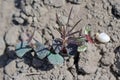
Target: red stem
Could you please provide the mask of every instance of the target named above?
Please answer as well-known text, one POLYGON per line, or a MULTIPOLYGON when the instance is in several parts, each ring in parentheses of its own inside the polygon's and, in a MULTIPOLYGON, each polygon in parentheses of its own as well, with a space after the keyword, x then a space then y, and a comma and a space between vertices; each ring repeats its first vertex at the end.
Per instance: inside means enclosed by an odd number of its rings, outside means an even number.
POLYGON ((88 42, 93 43, 94 43, 92 39, 89 35, 85 35, 85 36, 88 41, 88 42))

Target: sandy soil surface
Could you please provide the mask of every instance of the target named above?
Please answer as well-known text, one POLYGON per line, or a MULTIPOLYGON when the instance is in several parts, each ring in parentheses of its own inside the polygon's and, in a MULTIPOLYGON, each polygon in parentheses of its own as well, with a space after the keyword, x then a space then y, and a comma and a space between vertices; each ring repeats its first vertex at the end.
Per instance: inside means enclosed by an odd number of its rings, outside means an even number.
POLYGON ((0 0, 0 80, 120 80, 120 1, 118 0, 0 0), (63 65, 56 66, 51 64, 45 60, 41 60, 35 57, 26 57, 21 59, 16 56, 15 51, 15 46, 18 42, 19 41, 19 37, 23 30, 27 31, 30 33, 34 32, 33 31, 33 26, 37 27, 34 37, 42 43, 45 44, 46 42, 50 44, 52 44, 52 40, 55 38, 59 38, 61 37, 59 33, 58 33, 56 29, 66 24, 71 7, 73 7, 69 23, 69 27, 71 27, 80 19, 82 19, 75 29, 76 30, 80 29, 84 29, 88 25, 91 29, 91 36, 94 40, 95 39, 94 35, 98 32, 103 32, 107 33, 110 37, 110 41, 109 42, 104 44, 100 43, 88 44, 88 48, 86 52, 80 53, 78 54, 79 59, 76 64, 75 62, 75 58, 71 57, 69 58, 65 58, 65 61, 63 65), (56 14, 60 15, 59 16, 59 20, 56 19, 56 14))

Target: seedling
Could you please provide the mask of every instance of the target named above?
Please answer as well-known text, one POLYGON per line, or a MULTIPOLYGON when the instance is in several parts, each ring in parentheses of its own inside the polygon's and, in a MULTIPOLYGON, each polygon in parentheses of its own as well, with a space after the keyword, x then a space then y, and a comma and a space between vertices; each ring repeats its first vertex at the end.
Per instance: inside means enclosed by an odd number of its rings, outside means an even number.
MULTIPOLYGON (((87 41, 91 43, 93 43, 93 41, 91 37, 89 35, 90 31, 89 27, 86 27, 85 30, 84 35, 81 34, 82 30, 83 29, 78 30, 74 32, 73 31, 78 24, 79 22, 80 24, 81 19, 77 21, 71 29, 67 29, 69 28, 69 22, 73 7, 72 7, 69 14, 68 18, 67 23, 65 26, 61 26, 59 30, 57 31, 61 34, 61 38, 57 38, 53 40, 53 43, 50 48, 44 47, 46 46, 42 44, 42 43, 35 39, 33 37, 36 29, 34 27, 34 30, 32 36, 31 35, 27 41, 27 37, 26 39, 24 39, 16 45, 16 55, 21 58, 28 52, 30 51, 34 51, 39 59, 49 58, 48 59, 51 64, 62 64, 64 61, 63 56, 62 58, 61 54, 64 55, 68 55, 66 56, 70 55, 68 56, 74 55, 79 52, 83 52, 87 49, 86 42, 87 41), (73 35, 78 34, 80 35, 77 37, 73 35), (34 43, 31 42, 34 40, 34 43)), ((58 16, 56 13, 57 18, 58 20, 58 16)), ((23 36, 22 38, 24 38, 23 36)))
MULTIPOLYGON (((53 45, 54 50, 55 48, 56 53, 62 53, 66 54, 67 52, 67 55, 73 55, 77 53, 77 50, 79 52, 83 52, 87 49, 86 42, 87 40, 89 43, 93 43, 93 41, 89 34, 90 32, 90 28, 89 27, 85 27, 85 30, 83 36, 81 32, 82 32, 82 29, 78 30, 74 32, 73 31, 78 24, 79 23, 80 23, 82 19, 78 20, 75 24, 70 30, 68 29, 69 27, 68 23, 69 24, 71 14, 73 7, 72 7, 70 11, 67 23, 65 26, 61 26, 59 30, 57 31, 61 34, 61 38, 60 39, 56 39, 59 41, 54 40, 57 42, 61 43, 58 45, 60 46, 53 45), (79 33, 79 36, 77 37, 73 36, 76 34, 79 33), (61 51, 58 51, 59 50, 61 51)), ((57 17, 57 19, 59 19, 58 15, 56 15, 57 17)))

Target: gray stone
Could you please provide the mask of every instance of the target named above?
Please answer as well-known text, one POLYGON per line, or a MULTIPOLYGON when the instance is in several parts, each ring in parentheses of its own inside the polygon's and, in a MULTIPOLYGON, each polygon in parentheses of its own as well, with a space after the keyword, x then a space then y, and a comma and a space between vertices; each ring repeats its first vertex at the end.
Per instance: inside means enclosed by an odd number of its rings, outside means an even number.
POLYGON ((66 61, 66 64, 68 68, 73 66, 74 64, 74 59, 72 57, 68 60, 70 61, 66 61))
POLYGON ((24 18, 22 19, 27 19, 28 16, 26 15, 22 12, 20 13, 20 17, 24 18))
POLYGON ((27 5, 29 5, 33 3, 33 1, 39 1, 37 0, 24 0, 27 5))
POLYGON ((117 73, 119 76, 120 74, 120 64, 119 66, 120 62, 120 46, 116 48, 115 53, 116 53, 115 56, 115 61, 113 65, 113 71, 117 73))
POLYGON ((3 69, 4 68, 1 68, 0 71, 0 79, 3 80, 4 76, 3 72, 4 74, 3 69))
POLYGON ((26 5, 28 6, 22 6, 23 12, 28 16, 32 16, 33 15, 32 12, 32 6, 30 5, 26 5))
POLYGON ((119 41, 117 35, 112 35, 111 38, 113 41, 114 42, 115 42, 119 41))
POLYGON ((106 54, 107 50, 106 45, 104 44, 100 44, 99 47, 100 51, 101 49, 101 53, 103 56, 105 52, 106 54))
POLYGON ((23 24, 24 23, 24 19, 20 17, 16 17, 12 19, 17 22, 19 24, 23 24))
POLYGON ((1 38, 0 36, 0 55, 1 57, 4 53, 5 47, 6 49, 5 43, 2 36, 1 38))
POLYGON ((82 0, 66 0, 69 2, 77 4, 80 4, 82 0))
POLYGON ((100 55, 98 50, 97 52, 95 45, 93 44, 88 44, 88 47, 86 53, 82 53, 80 54, 80 58, 79 63, 78 61, 80 72, 82 70, 86 73, 93 73, 97 70, 98 66, 98 63, 101 57, 101 55, 100 55))
POLYGON ((55 29, 50 31, 52 32, 52 33, 54 37, 55 38, 61 38, 61 36, 59 32, 55 29))
POLYGON ((104 53, 103 58, 102 56, 101 63, 102 61, 103 65, 108 66, 112 65, 114 62, 114 57, 115 57, 114 53, 104 53))
POLYGON ((9 45, 16 45, 16 44, 18 40, 19 34, 18 30, 19 32, 19 28, 14 26, 15 27, 11 27, 6 34, 5 39, 6 43, 9 45))
POLYGON ((58 22, 60 26, 63 26, 67 24, 68 17, 64 16, 62 16, 58 15, 58 22))
POLYGON ((47 8, 43 6, 41 6, 37 3, 35 3, 34 6, 34 14, 38 14, 35 16, 39 17, 42 16, 46 13, 48 12, 47 8), (37 11, 36 12, 36 10, 37 10, 37 11))
POLYGON ((90 15, 89 13, 87 16, 88 19, 91 19, 92 17, 91 13, 90 15))
POLYGON ((42 34, 37 31, 36 31, 33 37, 37 40, 42 43, 43 42, 42 38, 42 34))
POLYGON ((28 17, 27 21, 28 19, 28 23, 30 23, 31 24, 33 20, 33 17, 28 17))
POLYGON ((22 61, 18 62, 17 61, 16 67, 19 68, 23 68, 27 70, 29 68, 28 64, 26 64, 22 61))
POLYGON ((64 75, 64 80, 73 80, 73 76, 72 75, 69 71, 65 70, 67 71, 63 71, 65 72, 64 75))
POLYGON ((15 77, 14 79, 17 80, 31 80, 27 77, 26 77, 24 73, 22 73, 16 76, 15 77))
POLYGON ((10 76, 6 75, 5 75, 3 79, 4 80, 13 80, 10 76))
POLYGON ((10 76, 11 76, 16 72, 17 68, 16 67, 16 63, 14 59, 14 61, 10 60, 8 60, 7 65, 5 67, 5 72, 10 76))
POLYGON ((120 17, 120 2, 119 4, 120 0, 119 2, 113 5, 112 8, 112 12, 115 17, 119 19, 120 17))
POLYGON ((78 80, 84 80, 83 77, 85 76, 79 75, 78 76, 78 80))
POLYGON ((20 11, 16 11, 14 15, 17 17, 21 16, 20 15, 20 11))
POLYGON ((63 0, 44 0, 44 4, 56 7, 62 7, 65 3, 65 1, 63 0))
MULTIPOLYGON (((58 15, 58 24, 61 26, 65 26, 67 24, 68 18, 67 16, 62 16, 58 15)), ((71 26, 73 26, 73 24, 74 24, 72 20, 70 19, 68 24, 71 26)))
POLYGON ((77 71, 76 68, 69 68, 70 73, 71 73, 74 78, 73 80, 77 80, 77 77, 78 75, 76 71, 77 71))
POLYGON ((109 69, 98 68, 95 74, 94 75, 94 79, 92 80, 116 80, 116 79, 113 74, 109 71, 109 69))

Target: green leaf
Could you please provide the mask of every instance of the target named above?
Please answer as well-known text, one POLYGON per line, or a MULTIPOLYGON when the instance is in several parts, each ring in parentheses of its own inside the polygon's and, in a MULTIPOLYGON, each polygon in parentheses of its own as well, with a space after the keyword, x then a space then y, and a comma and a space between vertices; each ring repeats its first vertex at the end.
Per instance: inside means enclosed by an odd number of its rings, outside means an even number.
POLYGON ((83 46, 79 46, 77 50, 79 52, 84 52, 87 48, 87 46, 85 45, 81 45, 83 46))
POLYGON ((88 35, 90 31, 91 31, 89 27, 85 27, 85 34, 88 35))
POLYGON ((38 58, 42 59, 49 55, 50 51, 42 44, 40 42, 36 41, 35 48, 34 49, 38 57, 38 58))
POLYGON ((31 50, 33 49, 27 44, 27 41, 24 42, 19 42, 16 46, 16 50, 15 51, 17 56, 21 58, 26 54, 24 53, 26 53, 31 50))
POLYGON ((59 54, 55 54, 51 53, 48 57, 48 59, 50 63, 55 65, 62 64, 64 61, 63 57, 59 54))

